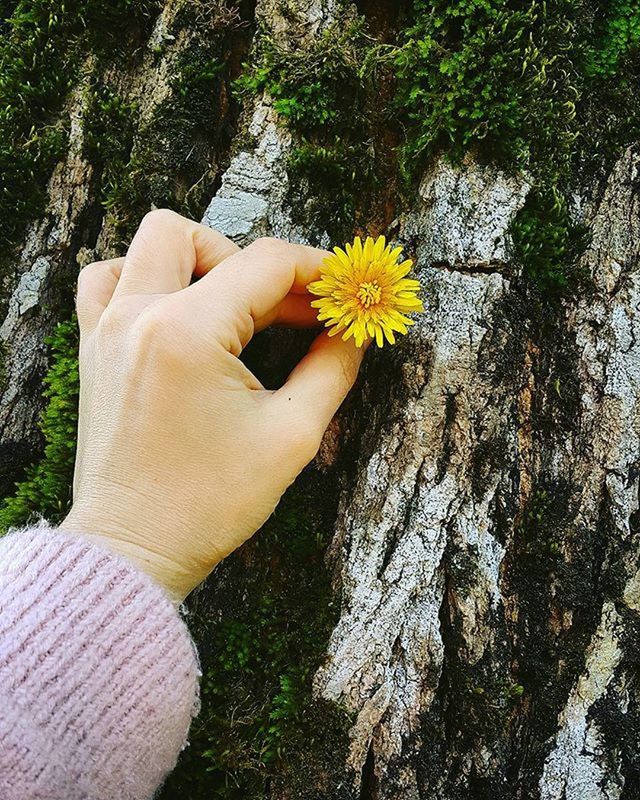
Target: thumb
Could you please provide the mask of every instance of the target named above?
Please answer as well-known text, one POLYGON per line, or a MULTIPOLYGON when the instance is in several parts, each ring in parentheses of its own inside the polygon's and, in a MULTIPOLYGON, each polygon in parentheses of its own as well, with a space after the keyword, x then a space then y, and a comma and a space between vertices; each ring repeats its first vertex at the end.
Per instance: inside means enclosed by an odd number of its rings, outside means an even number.
POLYGON ((353 339, 344 342, 340 336, 329 337, 328 332, 323 332, 314 341, 307 354, 296 366, 283 386, 275 392, 274 400, 282 405, 289 413, 293 412, 298 419, 305 418, 311 429, 316 430, 322 435, 355 382, 364 354, 365 348, 355 346, 353 339))

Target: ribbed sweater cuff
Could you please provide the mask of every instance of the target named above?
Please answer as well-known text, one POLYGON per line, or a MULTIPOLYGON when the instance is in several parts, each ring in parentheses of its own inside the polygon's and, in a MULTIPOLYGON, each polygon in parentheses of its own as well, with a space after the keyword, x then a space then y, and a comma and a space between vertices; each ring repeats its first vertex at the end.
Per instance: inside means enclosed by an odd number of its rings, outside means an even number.
POLYGON ((41 525, 10 534, 0 540, 0 797, 4 800, 44 799, 139 800, 149 798, 176 762, 197 705, 198 664, 192 641, 184 624, 164 591, 124 559, 79 536, 41 525))

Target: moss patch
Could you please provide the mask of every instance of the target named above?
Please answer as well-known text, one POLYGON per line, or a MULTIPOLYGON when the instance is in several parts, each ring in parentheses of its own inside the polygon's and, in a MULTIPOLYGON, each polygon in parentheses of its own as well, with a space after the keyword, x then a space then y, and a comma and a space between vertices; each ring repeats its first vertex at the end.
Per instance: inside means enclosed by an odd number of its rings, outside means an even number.
MULTIPOLYGON (((228 84, 236 67, 231 49, 230 33, 235 32, 241 45, 244 40, 242 20, 237 10, 223 1, 215 3, 183 3, 167 35, 176 39, 186 31, 196 31, 176 58, 169 81, 169 95, 142 125, 137 122, 136 105, 125 98, 116 99, 116 89, 107 82, 99 90, 98 112, 88 120, 88 155, 104 166, 101 177, 101 201, 107 212, 107 218, 123 247, 129 242, 144 214, 153 207, 168 207, 187 216, 199 218, 203 206, 213 193, 220 167, 218 159, 230 142, 232 133, 228 84), (113 157, 103 158, 110 148, 113 157), (102 149, 96 154, 95 145, 102 149)), ((161 45, 155 57, 161 57, 161 45)))
POLYGON ((578 121, 580 132, 576 140, 576 154, 581 173, 604 176, 623 149, 640 138, 640 7, 636 0, 592 0, 583 10, 581 29, 580 71, 583 77, 583 88, 578 106, 578 121))
POLYGON ((134 139, 138 109, 137 103, 128 101, 113 89, 98 80, 88 93, 86 112, 83 119, 84 143, 85 154, 94 168, 94 179, 97 185, 100 202, 108 206, 112 195, 118 188, 125 175, 134 139))
POLYGON ((574 4, 563 0, 544 2, 527 2, 496 0, 414 0, 410 14, 411 25, 405 30, 396 61, 399 85, 398 104, 407 121, 407 139, 402 151, 405 168, 412 171, 429 156, 444 150, 458 160, 472 147, 491 159, 527 166, 537 157, 567 150, 573 134, 574 103, 576 95, 566 57, 572 34, 570 11, 574 4))
POLYGON ((42 211, 46 197, 46 183, 54 165, 64 153, 67 141, 66 123, 59 118, 63 104, 77 74, 83 55, 90 51, 98 53, 104 58, 123 57, 148 24, 157 4, 156 0, 99 0, 89 3, 74 0, 61 4, 40 0, 23 0, 17 3, 3 3, 2 40, 0 44, 0 94, 3 102, 0 111, 0 173, 3 177, 3 191, 0 195, 0 238, 6 246, 16 242, 27 223, 42 211))
POLYGON ((191 730, 191 742, 163 791, 162 798, 249 800, 267 797, 279 785, 298 798, 340 798, 350 718, 334 706, 312 698, 311 679, 323 657, 337 614, 322 556, 332 532, 331 519, 310 511, 310 489, 316 497, 324 489, 321 478, 305 476, 284 497, 272 518, 254 539, 217 569, 210 581, 216 592, 203 592, 193 603, 192 627, 199 642, 203 670, 202 711, 191 730))
POLYGON ((26 479, 17 485, 15 495, 4 500, 0 506, 0 534, 5 532, 9 527, 23 525, 39 514, 53 523, 60 521, 68 509, 70 503, 76 444, 78 392, 79 388, 78 365, 78 336, 76 319, 59 323, 48 342, 51 349, 51 366, 44 379, 46 406, 40 420, 40 427, 45 443, 43 459, 28 470, 26 479))
POLYGON ((276 110, 296 134, 296 141, 288 163, 294 210, 303 208, 305 220, 316 217, 325 230, 338 239, 352 235, 359 211, 365 215, 375 190, 380 190, 384 171, 380 160, 382 148, 381 127, 389 121, 385 107, 380 101, 380 74, 388 60, 388 49, 370 36, 365 19, 351 7, 338 13, 338 18, 317 36, 284 45, 277 42, 266 28, 259 29, 250 65, 236 83, 236 91, 241 98, 252 97, 263 91, 268 92, 276 110))
POLYGON ((570 214, 566 198, 555 189, 532 191, 511 226, 511 233, 515 253, 526 269, 528 277, 542 290, 550 292, 576 284, 580 275, 578 261, 590 242, 589 231, 585 226, 575 223, 570 214))
POLYGON ((441 0, 435 2, 414 0, 396 59, 399 110, 406 120, 407 136, 403 151, 406 170, 414 171, 427 158, 442 151, 459 160, 470 148, 490 160, 531 170, 536 179, 553 183, 579 158, 585 158, 594 147, 618 150, 628 144, 638 131, 638 48, 640 40, 640 10, 635 0, 617 0, 613 2, 552 0, 441 0), (607 126, 608 137, 597 124, 598 119, 607 126))
POLYGON ((406 139, 401 149, 401 165, 406 178, 417 175, 428 159, 443 151, 457 161, 469 150, 508 169, 526 169, 534 180, 534 193, 513 224, 514 255, 529 280, 548 292, 575 287, 576 264, 588 241, 569 213, 571 191, 579 176, 588 181, 591 173, 603 174, 613 159, 640 134, 640 96, 639 59, 640 13, 637 3, 623 0, 608 3, 585 0, 576 3, 565 0, 443 0, 437 2, 414 0, 396 58, 399 114, 405 119, 406 139))

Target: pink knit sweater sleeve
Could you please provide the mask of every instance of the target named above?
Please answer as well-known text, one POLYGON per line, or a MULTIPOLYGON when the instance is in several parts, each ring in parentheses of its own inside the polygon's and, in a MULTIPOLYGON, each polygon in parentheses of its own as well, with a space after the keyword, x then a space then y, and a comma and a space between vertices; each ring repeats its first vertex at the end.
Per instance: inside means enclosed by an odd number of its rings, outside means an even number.
POLYGON ((5 800, 139 800, 150 798, 174 765, 185 740, 197 704, 198 664, 194 648, 185 625, 161 588, 123 559, 79 537, 43 525, 12 533, 0 540, 0 799, 5 800))

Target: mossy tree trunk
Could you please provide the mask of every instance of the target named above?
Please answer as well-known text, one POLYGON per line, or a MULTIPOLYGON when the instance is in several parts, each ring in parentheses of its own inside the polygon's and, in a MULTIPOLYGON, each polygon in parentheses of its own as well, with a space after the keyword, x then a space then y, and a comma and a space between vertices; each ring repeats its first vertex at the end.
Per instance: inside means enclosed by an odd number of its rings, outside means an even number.
MULTIPOLYGON (((58 519, 69 502, 76 382, 71 311, 74 280, 80 265, 121 254, 142 213, 157 205, 198 217, 243 245, 262 235, 273 235, 327 247, 359 233, 386 233, 414 256, 428 310, 395 348, 369 351, 360 380, 327 433, 319 455, 288 493, 263 531, 219 567, 189 603, 189 618, 203 661, 203 707, 187 749, 161 797, 381 800, 461 799, 634 800, 640 796, 638 635, 640 631, 640 543, 638 521, 640 458, 640 132, 638 128, 640 8, 632 2, 362 0, 356 6, 337 0, 146 2, 100 0, 90 17, 72 5, 56 14, 44 0, 8 4, 7 42, 0 45, 0 77, 13 111, 0 121, 0 167, 8 177, 2 214, 14 214, 2 269, 4 381, 0 404, 4 528, 40 513, 58 519), (19 109, 29 80, 34 123, 19 109), (27 177, 10 172, 17 153, 29 168, 27 177), (54 50, 44 53, 39 37, 45 28, 54 50), (57 75, 53 93, 44 68, 57 75)), ((313 335, 267 330, 243 354, 265 385, 279 385, 313 335)))

